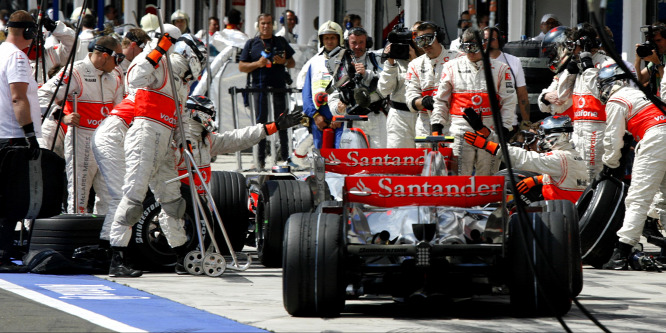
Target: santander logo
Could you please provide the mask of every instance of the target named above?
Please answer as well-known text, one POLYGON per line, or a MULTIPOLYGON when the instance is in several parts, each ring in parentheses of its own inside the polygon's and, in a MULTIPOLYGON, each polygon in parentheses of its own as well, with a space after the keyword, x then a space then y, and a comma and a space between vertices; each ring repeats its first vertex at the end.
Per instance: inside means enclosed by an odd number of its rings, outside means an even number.
POLYGON ((365 185, 361 179, 360 178, 356 185, 350 189, 350 193, 360 196, 368 196, 372 194, 372 190, 365 185))
MULTIPOLYGON (((425 155, 417 157, 411 156, 391 156, 387 154, 376 156, 361 156, 358 151, 349 151, 347 155, 345 163, 350 167, 363 166, 404 166, 423 165, 425 161, 425 155)), ((326 163, 330 165, 337 165, 343 163, 342 161, 335 156, 333 152, 331 152, 326 159, 326 163)))
POLYGON ((393 184, 393 179, 388 177, 379 179, 378 184, 379 188, 384 191, 378 191, 378 196, 387 198, 392 196, 399 197, 442 197, 481 196, 494 195, 498 193, 503 185, 500 184, 481 184, 476 187, 476 179, 470 176, 470 184, 461 186, 454 184, 431 184, 426 180, 421 183, 409 184, 393 184))

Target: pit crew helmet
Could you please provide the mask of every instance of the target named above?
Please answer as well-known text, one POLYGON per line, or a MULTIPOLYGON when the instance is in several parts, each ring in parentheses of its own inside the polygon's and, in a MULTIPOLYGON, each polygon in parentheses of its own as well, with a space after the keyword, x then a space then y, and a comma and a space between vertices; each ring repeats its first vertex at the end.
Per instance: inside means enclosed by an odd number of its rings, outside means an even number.
POLYGON ((564 65, 568 59, 571 52, 567 44, 567 35, 570 34, 570 29, 565 26, 559 26, 550 30, 545 36, 541 44, 542 54, 549 58, 548 67, 552 72, 557 73, 564 65))
POLYGON ((190 110, 190 114, 191 118, 202 125, 206 131, 211 132, 215 132, 217 129, 217 125, 215 121, 216 115, 215 107, 213 103, 210 99, 203 95, 197 95, 193 96, 189 96, 187 100, 186 105, 187 109, 190 110))
POLYGON ((323 47, 323 35, 330 34, 337 34, 339 37, 339 45, 341 48, 344 44, 343 36, 343 32, 341 26, 337 23, 330 20, 320 26, 318 32, 319 43, 319 47, 323 47))
POLYGON ((566 145, 570 145, 571 135, 573 131, 573 123, 569 117, 564 115, 556 115, 545 118, 541 123, 537 131, 539 137, 538 146, 539 150, 545 152, 566 147, 566 145))
POLYGON ((602 65, 597 77, 597 86, 599 93, 599 99, 602 104, 606 104, 612 95, 614 93, 623 87, 629 85, 630 74, 625 73, 613 60, 606 60, 602 65))
POLYGON ((188 62, 189 70, 184 76, 185 79, 190 80, 197 79, 202 73, 203 68, 206 62, 207 53, 206 48, 202 42, 197 38, 190 34, 185 34, 180 37, 175 45, 174 52, 183 55, 188 62))

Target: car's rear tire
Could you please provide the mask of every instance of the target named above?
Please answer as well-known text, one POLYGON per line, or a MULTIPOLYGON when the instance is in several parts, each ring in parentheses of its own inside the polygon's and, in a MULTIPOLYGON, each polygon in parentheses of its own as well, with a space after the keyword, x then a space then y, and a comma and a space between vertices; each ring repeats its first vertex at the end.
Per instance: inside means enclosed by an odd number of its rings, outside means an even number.
POLYGON ((257 252, 260 262, 267 267, 281 267, 282 263, 282 245, 285 223, 291 214, 302 212, 311 212, 314 208, 314 204, 310 188, 305 182, 293 180, 283 180, 279 181, 267 181, 262 185, 257 208, 256 227, 255 231, 256 235, 257 252))
POLYGON ((578 287, 573 280, 577 278, 576 266, 573 249, 576 242, 574 238, 578 237, 572 221, 566 221, 573 218, 566 214, 572 210, 566 207, 572 204, 565 200, 534 203, 531 207, 541 206, 544 211, 528 213, 528 225, 521 225, 517 215, 513 215, 510 221, 509 230, 510 239, 508 245, 510 260, 511 277, 509 284, 511 293, 510 298, 512 306, 518 315, 536 316, 541 315, 563 315, 570 311, 573 289, 578 287), (534 236, 528 228, 532 227, 534 231, 534 236), (533 262, 534 270, 529 267, 533 262))
POLYGON ((293 316, 306 317, 329 317, 338 316, 344 308, 345 301, 344 244, 344 226, 339 215, 331 214, 303 213, 297 213, 290 216, 285 229, 283 264, 283 300, 285 309, 293 316))
MULTIPOLYGON (((212 197, 222 218, 224 226, 234 251, 237 252, 243 249, 248 231, 249 217, 249 212, 247 207, 248 193, 246 182, 246 178, 241 174, 236 172, 213 171, 211 175, 210 189, 212 197)), ((214 235, 222 254, 229 254, 228 247, 225 242, 222 232, 217 223, 210 227, 215 229, 214 235)))
POLYGON ((595 188, 590 185, 583 193, 576 204, 576 208, 580 217, 579 224, 581 244, 581 250, 583 263, 588 264, 596 268, 601 268, 610 258, 618 238, 616 233, 621 227, 624 219, 625 207, 624 202, 629 186, 622 182, 612 179, 600 181, 595 188))

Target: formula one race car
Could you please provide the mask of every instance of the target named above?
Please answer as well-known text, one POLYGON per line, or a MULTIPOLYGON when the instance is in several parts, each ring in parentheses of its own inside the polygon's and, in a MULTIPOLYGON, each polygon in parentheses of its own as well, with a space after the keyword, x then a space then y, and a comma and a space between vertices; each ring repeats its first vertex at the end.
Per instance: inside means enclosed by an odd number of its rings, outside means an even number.
MULTIPOLYGON (((509 292, 511 305, 521 315, 567 314, 571 306, 571 300, 582 290, 582 274, 577 212, 571 202, 563 200, 534 202, 528 207, 526 219, 519 219, 517 214, 510 215, 506 207, 504 192, 505 180, 503 176, 448 176, 440 152, 414 148, 424 155, 424 165, 415 172, 404 172, 400 175, 358 175, 344 177, 343 201, 323 201, 314 211, 290 215, 285 227, 283 253, 283 299, 286 310, 293 316, 337 316, 343 311, 346 299, 361 299, 365 295, 383 295, 406 299, 413 295, 444 295, 452 298, 509 292)), ((376 149, 357 150, 356 160, 372 161, 376 149)), ((388 165, 394 161, 386 150, 385 158, 376 160, 388 165)))

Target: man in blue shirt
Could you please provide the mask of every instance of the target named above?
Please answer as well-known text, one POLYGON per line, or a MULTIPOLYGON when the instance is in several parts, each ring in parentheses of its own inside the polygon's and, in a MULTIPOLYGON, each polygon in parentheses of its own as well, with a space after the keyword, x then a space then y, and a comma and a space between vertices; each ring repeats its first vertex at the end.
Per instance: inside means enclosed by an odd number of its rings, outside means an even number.
MULTIPOLYGON (((250 83, 249 87, 263 89, 269 88, 278 89, 285 89, 287 85, 287 68, 293 68, 295 64, 293 57, 294 52, 284 37, 274 36, 273 31, 273 18, 271 14, 263 13, 259 15, 257 24, 258 36, 247 41, 239 59, 239 70, 248 74, 250 83)), ((264 92, 252 93, 254 109, 257 123, 266 123, 268 119, 268 93, 264 92)), ((274 119, 287 110, 285 93, 273 93, 273 99, 274 119)), ((287 131, 283 130, 279 132, 280 144, 280 156, 282 160, 286 161, 289 155, 287 131)), ((258 169, 265 169, 266 141, 262 139, 259 143, 258 169)))

